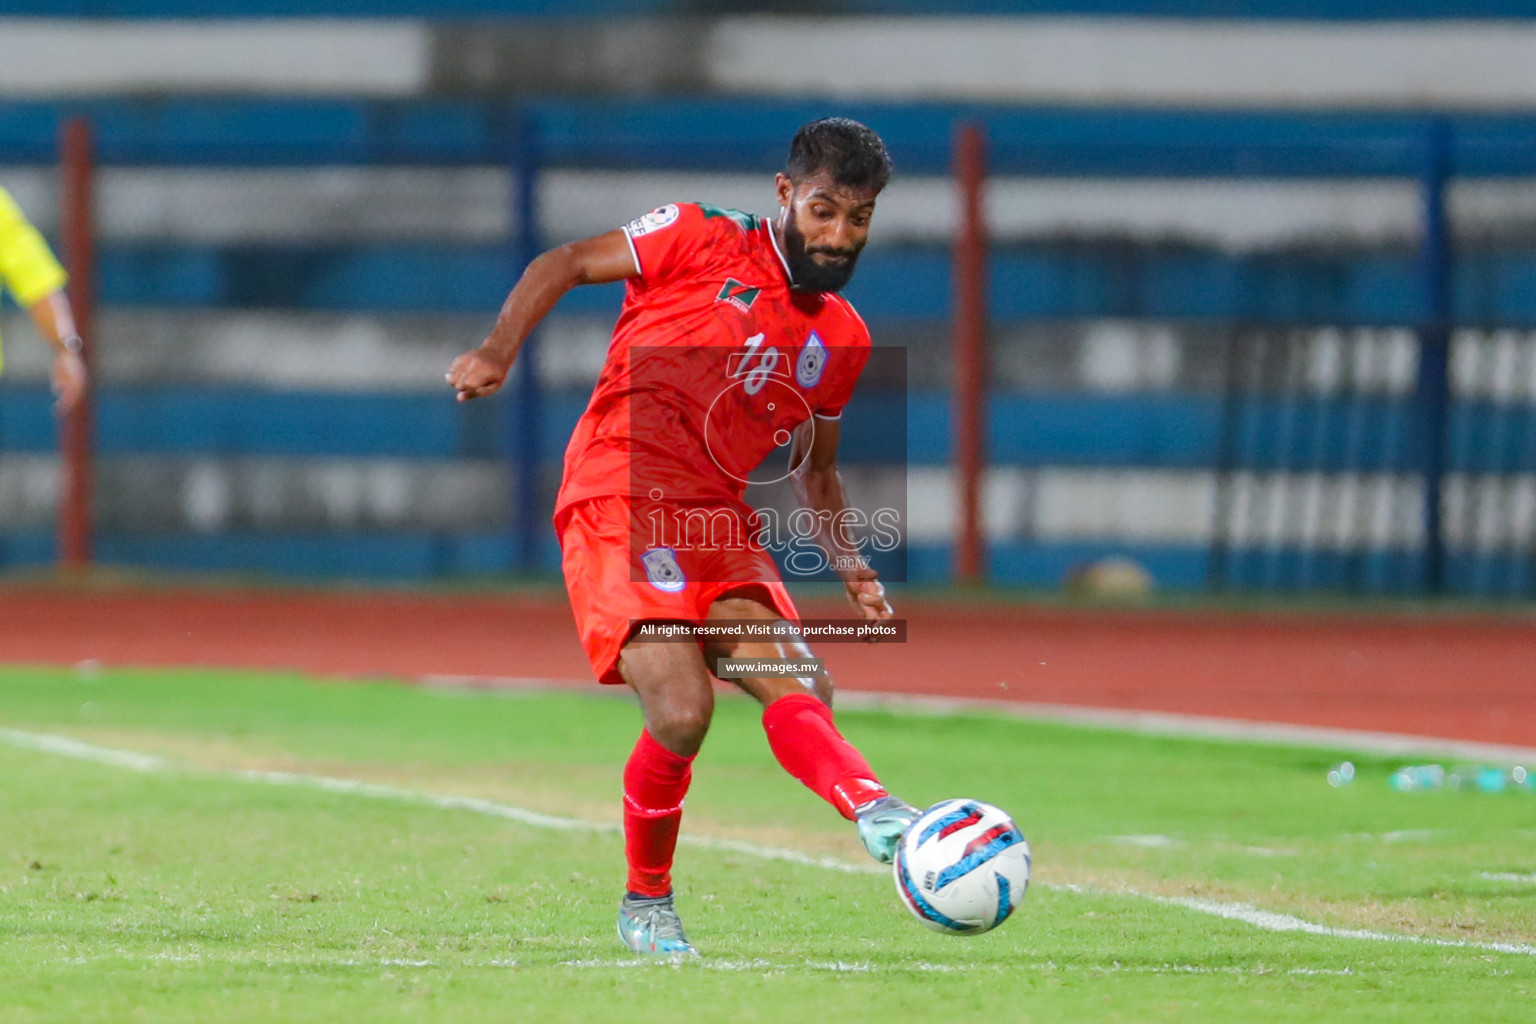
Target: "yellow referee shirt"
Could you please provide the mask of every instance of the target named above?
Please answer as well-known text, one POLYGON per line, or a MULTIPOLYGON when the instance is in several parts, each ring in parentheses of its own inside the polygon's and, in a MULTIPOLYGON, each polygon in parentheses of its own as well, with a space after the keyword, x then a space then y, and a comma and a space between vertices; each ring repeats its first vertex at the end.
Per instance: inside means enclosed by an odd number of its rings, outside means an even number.
MULTIPOLYGON (((0 186, 0 281, 23 307, 29 307, 64 285, 68 276, 48 247, 42 236, 27 220, 8 192, 0 186)), ((0 350, 0 369, 3 369, 3 350, 0 350)))

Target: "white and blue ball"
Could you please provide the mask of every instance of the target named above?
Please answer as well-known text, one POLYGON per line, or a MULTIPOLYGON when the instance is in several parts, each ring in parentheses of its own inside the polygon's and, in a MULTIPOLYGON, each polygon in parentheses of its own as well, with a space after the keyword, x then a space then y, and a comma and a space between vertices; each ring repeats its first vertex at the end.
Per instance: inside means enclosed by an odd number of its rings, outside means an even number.
POLYGON ((953 935, 973 935, 991 930, 1008 918, 1024 896, 1030 876, 1031 860, 1028 842, 1008 814, 994 806, 971 799, 951 799, 936 804, 924 811, 903 834, 894 861, 895 882, 902 902, 921 923, 936 931, 953 935))

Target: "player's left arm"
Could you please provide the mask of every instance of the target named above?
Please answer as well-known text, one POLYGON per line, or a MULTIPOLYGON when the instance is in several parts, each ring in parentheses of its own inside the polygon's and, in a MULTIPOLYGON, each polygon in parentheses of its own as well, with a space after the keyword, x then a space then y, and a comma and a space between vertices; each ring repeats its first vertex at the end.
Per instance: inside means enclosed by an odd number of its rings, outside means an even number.
POLYGON ((835 460, 840 439, 840 419, 812 418, 795 430, 791 448, 791 465, 796 467, 790 478, 800 505, 816 513, 818 528, 817 542, 827 554, 835 571, 844 582, 850 601, 866 620, 890 619, 894 613, 876 573, 860 550, 857 539, 852 535, 847 495, 835 460))

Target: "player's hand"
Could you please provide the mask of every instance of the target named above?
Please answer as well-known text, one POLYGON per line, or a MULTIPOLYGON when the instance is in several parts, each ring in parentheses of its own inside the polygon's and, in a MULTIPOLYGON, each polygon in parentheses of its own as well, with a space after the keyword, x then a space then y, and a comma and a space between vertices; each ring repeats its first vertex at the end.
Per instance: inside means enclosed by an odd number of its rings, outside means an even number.
POLYGON ((67 413, 78 404, 86 388, 87 376, 84 361, 76 351, 61 351, 55 356, 51 372, 52 388, 56 396, 56 410, 60 413, 67 413))
POLYGON ((460 355, 452 362, 445 377, 448 384, 457 390, 457 400, 461 402, 474 398, 494 394, 504 383, 510 368, 511 360, 482 346, 460 355))
POLYGON ((857 571, 844 582, 850 602, 865 621, 878 621, 893 618, 894 610, 886 599, 885 590, 872 569, 865 568, 857 571))

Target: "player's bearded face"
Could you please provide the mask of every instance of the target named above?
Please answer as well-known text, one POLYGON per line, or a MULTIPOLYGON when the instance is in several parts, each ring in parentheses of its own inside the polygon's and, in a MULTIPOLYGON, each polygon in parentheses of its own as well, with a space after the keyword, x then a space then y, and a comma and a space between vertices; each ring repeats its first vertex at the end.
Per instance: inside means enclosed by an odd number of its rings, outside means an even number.
POLYGON ((783 231, 785 254, 795 288, 800 290, 820 292, 838 292, 848 283, 855 269, 858 257, 866 242, 868 236, 849 238, 844 231, 842 244, 833 244, 820 239, 810 240, 799 225, 800 211, 794 203, 784 209, 783 231))

